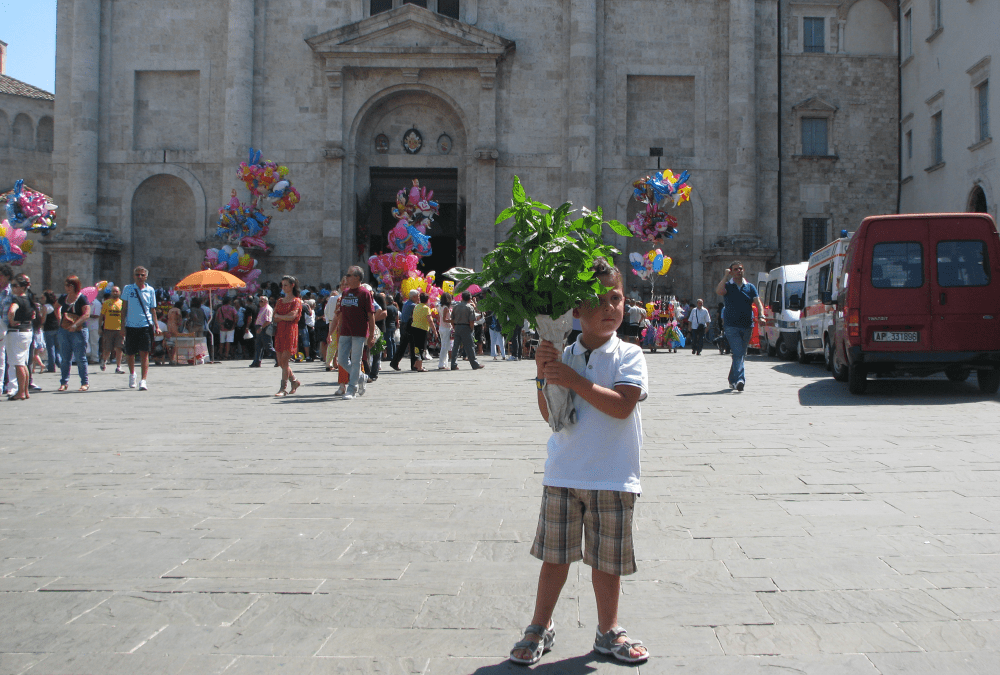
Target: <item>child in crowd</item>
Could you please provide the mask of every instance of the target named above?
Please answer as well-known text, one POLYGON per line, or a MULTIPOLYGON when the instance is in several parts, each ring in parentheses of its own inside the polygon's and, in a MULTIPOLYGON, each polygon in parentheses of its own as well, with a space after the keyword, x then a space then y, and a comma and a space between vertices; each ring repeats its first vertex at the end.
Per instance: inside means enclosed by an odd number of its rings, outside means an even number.
POLYGON ((549 438, 540 516, 531 554, 542 560, 533 619, 510 653, 510 661, 531 666, 553 646, 555 632, 552 615, 572 562, 581 560, 592 568, 592 578, 599 622, 593 650, 631 664, 647 660, 649 654, 639 641, 633 641, 617 623, 621 576, 636 572, 632 533, 634 503, 640 492, 639 463, 642 435, 638 402, 647 397, 648 381, 645 361, 640 347, 622 341, 615 333, 623 318, 625 303, 621 273, 602 258, 593 267, 603 285, 612 287, 594 303, 584 303, 572 312, 581 324, 581 336, 560 355, 551 342, 541 341, 536 356, 538 393, 537 400, 542 417, 548 420, 548 408, 541 389, 544 382, 564 386, 574 393, 577 420, 549 438), (581 530, 586 543, 581 551, 581 530))

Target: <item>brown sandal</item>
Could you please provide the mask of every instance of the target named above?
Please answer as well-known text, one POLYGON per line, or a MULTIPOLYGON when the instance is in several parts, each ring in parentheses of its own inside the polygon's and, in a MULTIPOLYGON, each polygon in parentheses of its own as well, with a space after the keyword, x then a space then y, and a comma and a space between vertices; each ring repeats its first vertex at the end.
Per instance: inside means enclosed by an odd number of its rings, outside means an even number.
POLYGON ((296 393, 297 389, 301 386, 301 382, 296 379, 291 381, 291 387, 287 395, 292 395, 296 393))
POLYGON ((81 385, 81 386, 78 391, 80 392, 84 392, 89 391, 89 384, 84 384, 86 385, 81 385))
POLYGON ((278 397, 283 397, 287 395, 285 390, 287 385, 287 380, 281 380, 281 386, 278 392, 273 396, 278 397))
POLYGON ((59 392, 63 392, 68 390, 68 385, 63 384, 65 385, 60 385, 60 387, 58 389, 59 392))

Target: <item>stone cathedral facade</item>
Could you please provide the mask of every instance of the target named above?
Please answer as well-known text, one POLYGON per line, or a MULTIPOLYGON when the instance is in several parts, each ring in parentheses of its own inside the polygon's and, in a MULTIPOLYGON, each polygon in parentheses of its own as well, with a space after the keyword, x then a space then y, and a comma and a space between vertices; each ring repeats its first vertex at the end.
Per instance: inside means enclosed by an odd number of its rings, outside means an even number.
MULTIPOLYGON (((384 249, 395 193, 416 178, 434 191, 442 210, 431 231, 434 253, 425 266, 440 272, 456 264, 475 268, 505 232, 493 219, 509 202, 512 179, 517 174, 531 196, 544 202, 603 208, 606 218, 629 219, 637 212, 630 182, 661 167, 692 172, 692 201, 677 209, 681 233, 661 247, 675 264, 658 291, 693 297, 710 293, 730 259, 743 259, 751 276, 780 262, 798 261, 803 212, 815 218, 831 199, 820 175, 782 191, 780 173, 804 165, 814 174, 852 157, 806 159, 790 139, 802 134, 795 119, 828 117, 830 134, 856 140, 854 109, 833 98, 864 102, 854 92, 894 93, 896 80, 838 80, 844 34, 861 36, 850 20, 853 5, 878 5, 890 19, 880 30, 894 31, 895 4, 882 0, 447 0, 297 0, 278 4, 264 0, 125 2, 110 0, 64 0, 59 3, 54 190, 61 207, 59 232, 45 243, 46 274, 121 279, 138 263, 150 267, 152 284, 170 285, 200 266, 204 249, 213 246, 216 215, 238 183, 235 170, 251 146, 288 167, 303 200, 292 213, 276 215, 268 238, 275 250, 258 256, 266 279, 290 272, 307 284, 338 281, 342 270, 384 249), (780 93, 779 60, 798 58, 802 17, 826 17, 828 61, 811 60, 813 74, 780 93)), ((884 132, 866 152, 883 153, 892 166, 879 168, 879 179, 895 180, 895 112, 885 119, 881 110, 865 123, 884 132)), ((859 210, 886 212, 884 189, 859 210)), ((625 251, 650 249, 641 242, 618 240, 625 251)), ((841 170, 855 174, 869 172, 860 161, 841 170)), ((631 291, 642 292, 637 279, 627 274, 631 291)))

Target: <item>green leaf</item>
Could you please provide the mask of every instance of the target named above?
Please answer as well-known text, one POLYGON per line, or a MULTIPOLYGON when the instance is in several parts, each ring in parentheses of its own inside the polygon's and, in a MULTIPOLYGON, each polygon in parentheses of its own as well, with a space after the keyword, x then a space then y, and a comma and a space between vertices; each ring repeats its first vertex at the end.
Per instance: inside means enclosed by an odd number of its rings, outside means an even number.
POLYGON ((515 176, 512 191, 512 197, 515 204, 524 204, 526 200, 525 192, 517 176, 515 176))
POLYGON ((616 220, 611 220, 607 223, 615 233, 627 237, 632 237, 633 235, 627 226, 616 220))
POLYGON ((495 224, 500 224, 515 215, 517 211, 513 206, 505 209, 499 214, 495 221, 495 224))

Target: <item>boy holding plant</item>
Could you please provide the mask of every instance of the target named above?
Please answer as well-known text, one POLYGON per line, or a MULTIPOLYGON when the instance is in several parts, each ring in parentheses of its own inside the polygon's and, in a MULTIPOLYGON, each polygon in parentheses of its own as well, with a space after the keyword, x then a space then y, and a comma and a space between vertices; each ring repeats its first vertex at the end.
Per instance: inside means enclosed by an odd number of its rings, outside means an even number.
POLYGON ((540 517, 531 554, 542 561, 532 623, 510 653, 510 661, 531 666, 553 646, 555 632, 551 617, 572 563, 581 559, 593 568, 592 577, 598 613, 598 626, 594 649, 628 663, 644 662, 649 654, 639 641, 632 641, 618 623, 620 576, 636 572, 632 535, 633 505, 640 492, 639 463, 642 434, 638 402, 647 396, 648 381, 645 361, 640 347, 623 342, 615 333, 622 321, 625 303, 621 273, 599 257, 592 268, 603 286, 611 288, 594 302, 585 302, 572 311, 580 322, 582 334, 560 354, 551 342, 541 341, 536 354, 539 411, 547 421, 549 412, 541 388, 544 382, 569 388, 575 395, 576 422, 551 435, 549 440, 540 517), (586 541, 581 551, 581 530, 586 541))

